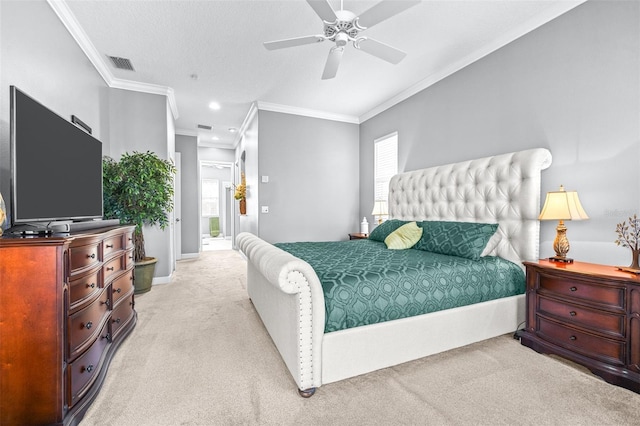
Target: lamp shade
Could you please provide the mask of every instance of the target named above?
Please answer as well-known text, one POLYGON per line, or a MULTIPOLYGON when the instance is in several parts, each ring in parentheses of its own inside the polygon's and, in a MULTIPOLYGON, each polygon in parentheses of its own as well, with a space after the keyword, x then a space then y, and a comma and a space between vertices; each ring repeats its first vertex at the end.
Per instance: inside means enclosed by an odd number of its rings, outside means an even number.
POLYGON ((372 210, 372 215, 377 216, 388 215, 387 201, 385 200, 376 200, 374 203, 373 212, 372 210))
POLYGON ((565 191, 564 187, 561 185, 559 191, 548 192, 546 198, 545 202, 539 217, 540 220, 580 220, 589 219, 581 204, 578 195, 576 191, 565 191))

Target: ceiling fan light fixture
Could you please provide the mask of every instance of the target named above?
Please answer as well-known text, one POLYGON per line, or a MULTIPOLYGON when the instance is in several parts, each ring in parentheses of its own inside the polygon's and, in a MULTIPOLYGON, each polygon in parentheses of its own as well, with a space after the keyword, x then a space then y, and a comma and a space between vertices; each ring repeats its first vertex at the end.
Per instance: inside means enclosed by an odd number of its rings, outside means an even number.
POLYGON ((330 79, 335 77, 346 45, 349 41, 353 42, 354 46, 362 51, 396 65, 405 57, 406 53, 376 40, 360 36, 359 33, 421 2, 421 0, 406 0, 402 1, 388 0, 382 0, 372 7, 368 9, 359 16, 348 10, 343 10, 343 4, 341 0, 341 10, 335 11, 328 0, 306 0, 323 22, 324 26, 324 35, 318 36, 306 36, 262 43, 269 50, 278 49, 309 44, 326 40, 334 41, 335 45, 330 51, 325 66, 322 79, 330 79))

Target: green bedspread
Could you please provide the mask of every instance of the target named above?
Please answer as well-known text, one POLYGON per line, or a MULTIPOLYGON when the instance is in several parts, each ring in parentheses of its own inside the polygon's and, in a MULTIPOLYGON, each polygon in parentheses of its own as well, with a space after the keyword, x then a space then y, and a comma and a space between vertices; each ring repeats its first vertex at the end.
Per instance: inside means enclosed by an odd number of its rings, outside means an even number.
POLYGON ((452 308, 524 293, 525 289, 525 278, 522 269, 513 263, 498 257, 489 256, 474 260, 428 252, 416 249, 398 250, 388 250, 384 243, 370 240, 357 240, 353 241, 280 243, 275 245, 310 264, 318 275, 324 291, 326 316, 325 332, 329 332, 452 308))

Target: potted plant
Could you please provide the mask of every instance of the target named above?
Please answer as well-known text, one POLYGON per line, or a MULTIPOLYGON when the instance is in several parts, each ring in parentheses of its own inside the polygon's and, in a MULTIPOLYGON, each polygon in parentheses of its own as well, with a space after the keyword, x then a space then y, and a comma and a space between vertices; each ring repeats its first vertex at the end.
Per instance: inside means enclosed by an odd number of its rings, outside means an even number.
POLYGON ((176 170, 172 162, 160 158, 154 153, 149 151, 145 153, 135 152, 123 154, 119 161, 107 156, 103 157, 103 188, 104 218, 109 219, 119 219, 121 224, 135 224, 134 239, 134 251, 135 273, 134 285, 136 295, 150 290, 155 268, 156 258, 146 256, 143 232, 143 225, 158 226, 163 230, 169 223, 168 213, 173 210, 173 176, 176 170))
POLYGON ((243 171, 241 174, 241 183, 235 187, 234 199, 239 200, 239 208, 242 215, 246 214, 246 177, 243 171))

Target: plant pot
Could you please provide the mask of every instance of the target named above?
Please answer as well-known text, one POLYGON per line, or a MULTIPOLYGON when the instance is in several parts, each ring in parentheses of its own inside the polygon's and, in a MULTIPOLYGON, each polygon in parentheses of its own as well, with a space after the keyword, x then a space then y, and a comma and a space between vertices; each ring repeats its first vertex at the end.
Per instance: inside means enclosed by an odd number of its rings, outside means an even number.
POLYGON ((134 294, 140 294, 145 293, 151 290, 152 282, 154 276, 155 266, 157 262, 157 258, 148 257, 141 261, 135 263, 134 282, 134 294))
POLYGON ((241 216, 246 214, 246 199, 241 199, 239 202, 239 208, 241 216))

